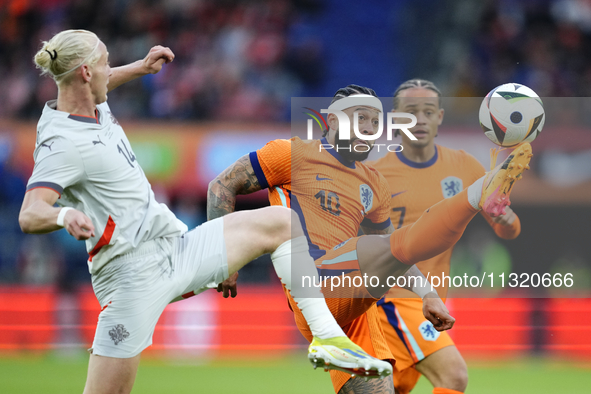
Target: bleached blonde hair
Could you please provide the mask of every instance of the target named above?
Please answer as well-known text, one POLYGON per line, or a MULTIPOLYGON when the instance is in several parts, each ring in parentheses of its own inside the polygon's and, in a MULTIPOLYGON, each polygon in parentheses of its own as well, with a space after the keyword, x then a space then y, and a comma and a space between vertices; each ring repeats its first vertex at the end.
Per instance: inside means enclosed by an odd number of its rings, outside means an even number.
POLYGON ((100 40, 95 33, 85 30, 66 30, 57 34, 48 41, 43 41, 42 47, 37 53, 34 58, 35 66, 42 70, 42 75, 50 75, 58 84, 68 77, 72 72, 83 64, 93 66, 100 59, 101 53, 97 50, 100 40))

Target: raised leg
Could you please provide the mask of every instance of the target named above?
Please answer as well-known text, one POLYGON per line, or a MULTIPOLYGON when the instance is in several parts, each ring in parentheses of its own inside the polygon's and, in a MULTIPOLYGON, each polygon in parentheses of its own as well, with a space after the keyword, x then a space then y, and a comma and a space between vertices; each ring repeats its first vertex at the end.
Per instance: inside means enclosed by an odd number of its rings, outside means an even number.
MULTIPOLYGON (((226 245, 229 275, 233 274, 248 262, 264 253, 270 253, 276 273, 288 291, 292 291, 292 279, 301 281, 303 276, 317 277, 318 273, 315 264, 308 251, 308 244, 296 214, 289 209, 281 207, 268 207, 259 210, 238 212, 223 217, 224 223, 224 237, 226 245)), ((309 348, 309 359, 315 368, 319 366, 329 369, 352 371, 368 378, 373 378, 390 375, 393 371, 390 364, 374 358, 348 339, 333 317, 319 288, 311 287, 301 294, 292 294, 293 299, 301 311, 313 334, 314 338, 309 348)), ((313 278, 312 282, 319 282, 313 278)))
POLYGON ((249 262, 264 254, 274 252, 279 246, 292 238, 291 223, 291 210, 277 206, 273 206, 260 209, 235 212, 223 217, 224 223, 224 237, 226 245, 229 275, 233 274, 249 262))
MULTIPOLYGON (((377 276, 380 280, 380 284, 388 283, 388 277, 401 275, 407 271, 411 265, 435 256, 452 247, 460 238, 469 222, 479 212, 468 203, 467 191, 465 190, 455 196, 441 201, 430 208, 414 223, 397 230, 388 236, 372 235, 363 237, 359 240, 357 249, 360 267, 363 273, 369 276, 377 276)), ((378 298, 387 292, 388 287, 368 289, 374 297, 378 298)))

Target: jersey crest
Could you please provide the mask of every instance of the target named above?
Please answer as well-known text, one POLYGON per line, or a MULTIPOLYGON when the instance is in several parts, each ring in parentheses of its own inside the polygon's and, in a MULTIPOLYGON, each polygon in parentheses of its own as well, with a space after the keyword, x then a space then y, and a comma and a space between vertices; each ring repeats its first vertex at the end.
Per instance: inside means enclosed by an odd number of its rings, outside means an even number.
POLYGON ((440 335, 440 332, 436 331, 432 323, 427 320, 420 324, 419 329, 420 333, 424 340, 429 341, 436 341, 440 335))
POLYGON ((463 184, 462 179, 454 176, 449 176, 441 181, 442 193, 445 198, 449 198, 454 196, 463 190, 463 184))
POLYGON ((373 203, 373 192, 371 188, 366 184, 361 184, 360 187, 360 200, 364 208, 366 215, 368 211, 372 209, 373 203))
POLYGON ((115 345, 117 345, 122 342, 126 340, 130 335, 130 334, 126 329, 123 324, 118 324, 112 328, 109 332, 109 334, 115 345))

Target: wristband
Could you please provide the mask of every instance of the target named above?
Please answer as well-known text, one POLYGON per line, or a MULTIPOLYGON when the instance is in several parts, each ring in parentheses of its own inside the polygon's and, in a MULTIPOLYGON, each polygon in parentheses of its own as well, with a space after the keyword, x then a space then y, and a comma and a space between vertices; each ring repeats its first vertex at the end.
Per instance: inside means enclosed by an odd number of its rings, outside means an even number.
POLYGON ((61 227, 64 227, 64 220, 65 216, 68 211, 74 209, 70 207, 65 207, 60 210, 60 211, 57 218, 57 225, 61 227))
POLYGON ((425 286, 413 286, 411 290, 413 292, 419 296, 422 300, 428 293, 433 293, 437 294, 437 293, 433 288, 432 284, 428 281, 425 281, 429 284, 425 286))

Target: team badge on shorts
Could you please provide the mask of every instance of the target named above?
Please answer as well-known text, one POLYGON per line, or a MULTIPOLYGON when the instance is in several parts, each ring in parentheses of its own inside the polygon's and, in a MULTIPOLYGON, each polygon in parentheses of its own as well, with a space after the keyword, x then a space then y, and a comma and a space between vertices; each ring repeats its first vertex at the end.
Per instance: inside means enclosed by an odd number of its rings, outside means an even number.
POLYGON ((429 341, 436 341, 440 334, 434 327, 432 323, 426 320, 419 326, 419 330, 424 340, 429 341))
POLYGON ((373 204, 373 192, 371 188, 367 185, 365 184, 361 184, 360 187, 360 199, 362 204, 364 208, 365 213, 367 213, 372 208, 373 204))
POLYGON ((442 193, 444 198, 449 198, 454 196, 463 190, 463 183, 461 179, 453 176, 449 176, 441 181, 442 193))
POLYGON ((127 338, 130 336, 129 332, 126 330, 123 324, 118 324, 109 331, 109 334, 115 345, 117 345, 121 342, 122 342, 127 338))

